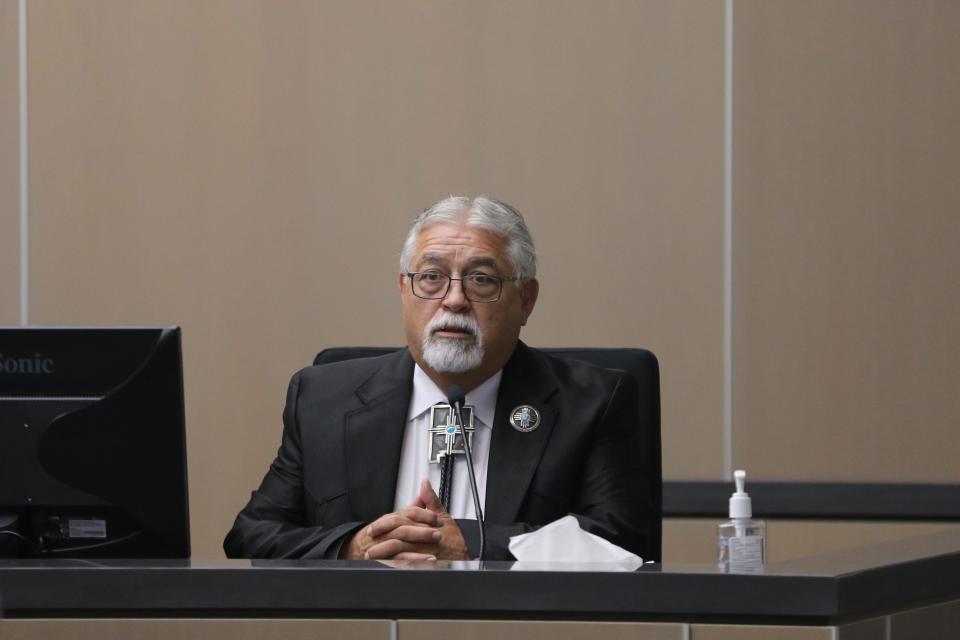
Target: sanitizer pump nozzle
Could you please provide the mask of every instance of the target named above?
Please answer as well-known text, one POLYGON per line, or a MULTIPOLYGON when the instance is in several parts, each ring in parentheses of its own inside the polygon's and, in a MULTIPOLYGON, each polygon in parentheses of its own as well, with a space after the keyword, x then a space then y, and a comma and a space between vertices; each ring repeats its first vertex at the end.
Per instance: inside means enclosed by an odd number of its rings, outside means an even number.
POLYGON ((745 490, 746 471, 738 470, 734 472, 735 491, 729 499, 729 521, 720 525, 718 533, 719 567, 723 572, 761 572, 765 561, 765 522, 752 519, 752 500, 745 490))

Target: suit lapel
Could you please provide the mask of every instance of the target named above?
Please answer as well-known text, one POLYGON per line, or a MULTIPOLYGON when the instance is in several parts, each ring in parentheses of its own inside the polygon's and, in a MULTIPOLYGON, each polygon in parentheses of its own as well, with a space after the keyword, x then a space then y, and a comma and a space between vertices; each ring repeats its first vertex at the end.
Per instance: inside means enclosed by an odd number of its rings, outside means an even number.
POLYGON ((382 367, 356 389, 356 394, 363 406, 347 413, 344 420, 349 498, 353 517, 358 520, 369 521, 393 510, 396 485, 407 413, 412 389, 413 361, 407 349, 402 349, 388 359, 382 367))
POLYGON ((495 418, 491 436, 485 504, 485 520, 494 523, 508 523, 516 520, 557 418, 557 412, 551 398, 558 386, 551 371, 541 363, 536 354, 520 341, 510 360, 505 367, 498 394, 495 418), (519 432, 510 425, 509 418, 512 411, 520 405, 530 405, 540 412, 540 426, 531 432, 519 432))

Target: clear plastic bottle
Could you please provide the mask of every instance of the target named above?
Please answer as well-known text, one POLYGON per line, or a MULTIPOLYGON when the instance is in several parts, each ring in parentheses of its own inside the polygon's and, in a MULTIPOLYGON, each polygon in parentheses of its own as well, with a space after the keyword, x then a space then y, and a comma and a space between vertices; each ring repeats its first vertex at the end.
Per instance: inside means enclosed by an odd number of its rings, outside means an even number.
POLYGON ((725 573, 759 573, 763 571, 766 554, 766 525, 764 521, 752 519, 752 508, 751 499, 744 489, 746 472, 738 469, 734 474, 736 489, 729 502, 729 521, 719 525, 718 534, 719 569, 725 573))

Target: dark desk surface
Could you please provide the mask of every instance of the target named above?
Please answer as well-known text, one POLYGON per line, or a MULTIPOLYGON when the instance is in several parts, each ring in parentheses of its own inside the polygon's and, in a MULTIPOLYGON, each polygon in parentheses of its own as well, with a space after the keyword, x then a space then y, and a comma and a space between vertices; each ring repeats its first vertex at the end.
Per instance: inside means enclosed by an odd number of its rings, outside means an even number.
POLYGON ((960 533, 960 529, 880 545, 767 566, 763 575, 723 575, 713 566, 648 565, 632 572, 605 565, 486 563, 481 569, 476 562, 386 566, 375 562, 291 561, 0 561, 0 604, 8 617, 132 617, 155 616, 198 617, 301 617, 640 620, 806 624, 835 624, 960 598, 960 533))

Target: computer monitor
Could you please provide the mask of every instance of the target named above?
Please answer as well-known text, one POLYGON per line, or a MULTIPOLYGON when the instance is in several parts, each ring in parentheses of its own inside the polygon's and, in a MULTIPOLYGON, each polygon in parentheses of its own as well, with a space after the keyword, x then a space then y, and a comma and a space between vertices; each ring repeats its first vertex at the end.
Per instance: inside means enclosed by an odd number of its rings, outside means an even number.
POLYGON ((180 328, 0 328, 0 557, 133 558, 188 558, 190 554, 185 433, 180 328))

